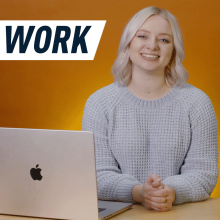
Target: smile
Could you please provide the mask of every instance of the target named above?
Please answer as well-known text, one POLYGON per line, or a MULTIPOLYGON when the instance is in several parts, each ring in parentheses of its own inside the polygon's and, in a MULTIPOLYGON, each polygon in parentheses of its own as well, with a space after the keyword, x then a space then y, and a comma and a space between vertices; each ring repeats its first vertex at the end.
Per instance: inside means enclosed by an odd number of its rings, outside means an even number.
POLYGON ((154 58, 155 59, 161 57, 157 55, 143 54, 141 54, 142 56, 150 58, 154 58))

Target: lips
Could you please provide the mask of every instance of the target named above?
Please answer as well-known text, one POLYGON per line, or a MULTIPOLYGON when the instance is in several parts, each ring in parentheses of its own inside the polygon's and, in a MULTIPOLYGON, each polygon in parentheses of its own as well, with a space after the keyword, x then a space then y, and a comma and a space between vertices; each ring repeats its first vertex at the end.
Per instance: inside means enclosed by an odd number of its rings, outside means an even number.
POLYGON ((156 60, 161 56, 154 54, 150 54, 142 53, 141 55, 144 59, 149 60, 156 60))

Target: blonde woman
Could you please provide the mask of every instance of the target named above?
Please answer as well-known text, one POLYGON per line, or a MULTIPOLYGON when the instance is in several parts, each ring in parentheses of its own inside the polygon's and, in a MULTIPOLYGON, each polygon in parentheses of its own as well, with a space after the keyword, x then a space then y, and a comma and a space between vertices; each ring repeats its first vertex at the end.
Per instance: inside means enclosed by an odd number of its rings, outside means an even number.
POLYGON ((184 57, 184 52, 181 34, 175 17, 167 11, 152 7, 148 7, 138 12, 129 22, 125 28, 119 45, 118 56, 112 68, 115 79, 114 83, 99 90, 89 97, 85 106, 83 120, 83 130, 94 132, 95 143, 98 195, 99 199, 129 202, 145 203, 148 208, 160 211, 167 211, 171 209, 172 205, 203 200, 208 198, 216 185, 218 174, 218 158, 217 125, 215 114, 211 101, 205 93, 186 82, 188 75, 182 64, 184 57))

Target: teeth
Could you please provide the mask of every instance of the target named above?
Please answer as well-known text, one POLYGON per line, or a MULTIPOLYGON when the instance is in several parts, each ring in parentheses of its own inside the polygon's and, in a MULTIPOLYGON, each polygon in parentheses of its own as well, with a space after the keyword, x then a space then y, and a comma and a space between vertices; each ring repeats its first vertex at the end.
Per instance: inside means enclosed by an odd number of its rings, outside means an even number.
POLYGON ((160 56, 154 55, 143 54, 141 55, 147 57, 152 58, 158 58, 160 56))

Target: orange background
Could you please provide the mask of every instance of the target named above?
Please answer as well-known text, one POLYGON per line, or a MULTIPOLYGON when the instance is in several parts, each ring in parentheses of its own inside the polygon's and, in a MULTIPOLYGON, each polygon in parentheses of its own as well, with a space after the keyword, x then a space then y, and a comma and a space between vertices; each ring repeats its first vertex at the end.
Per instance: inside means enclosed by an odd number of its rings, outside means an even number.
MULTIPOLYGON (((81 124, 84 106, 87 99, 96 90, 113 82, 113 78, 110 69, 116 57, 119 42, 123 29, 132 15, 145 7, 153 5, 158 7, 165 8, 177 17, 182 33, 184 41, 186 57, 184 61, 184 65, 190 76, 188 82, 204 91, 211 99, 217 116, 218 124, 220 123, 220 103, 218 100, 220 93, 220 88, 218 85, 220 81, 220 63, 219 59, 220 31, 220 2, 216 0, 202 0, 198 1, 186 0, 141 0, 111 0, 107 1, 103 0, 40 0, 36 1, 24 0, 0 0, 0 20, 107 20, 95 57, 94 61, 0 61, 0 127, 38 128, 45 129, 64 129, 81 130, 81 124)), ((220 179, 217 186, 211 196, 220 196, 220 179)))

